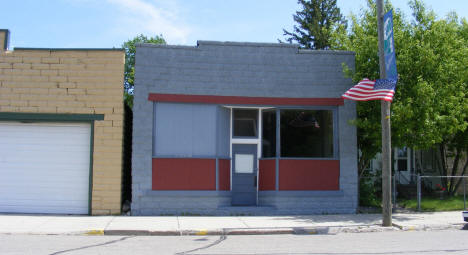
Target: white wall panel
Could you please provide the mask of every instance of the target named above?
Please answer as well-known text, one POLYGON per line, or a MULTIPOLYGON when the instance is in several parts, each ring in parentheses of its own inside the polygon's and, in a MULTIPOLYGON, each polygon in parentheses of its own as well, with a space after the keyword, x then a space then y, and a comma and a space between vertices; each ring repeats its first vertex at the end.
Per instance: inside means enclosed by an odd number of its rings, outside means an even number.
POLYGON ((188 104, 166 103, 155 103, 154 144, 154 155, 157 156, 204 157, 214 157, 216 154, 216 123, 217 105, 188 104))

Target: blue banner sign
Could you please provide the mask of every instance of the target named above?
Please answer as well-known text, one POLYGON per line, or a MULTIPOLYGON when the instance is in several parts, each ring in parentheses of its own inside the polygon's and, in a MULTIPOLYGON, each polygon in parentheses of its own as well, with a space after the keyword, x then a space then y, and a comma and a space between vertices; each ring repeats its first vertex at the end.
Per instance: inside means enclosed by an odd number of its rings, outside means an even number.
POLYGON ((398 79, 396 64, 395 49, 394 45, 393 30, 393 17, 392 10, 391 10, 385 14, 383 19, 384 27, 384 50, 385 62, 386 78, 398 79))

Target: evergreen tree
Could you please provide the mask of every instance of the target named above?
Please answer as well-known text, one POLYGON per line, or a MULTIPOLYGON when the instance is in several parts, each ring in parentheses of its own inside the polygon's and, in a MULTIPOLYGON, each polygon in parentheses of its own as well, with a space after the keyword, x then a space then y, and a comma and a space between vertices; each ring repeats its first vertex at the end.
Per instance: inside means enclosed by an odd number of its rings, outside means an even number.
POLYGON ((298 3, 302 5, 302 10, 297 12, 293 17, 297 25, 294 25, 294 31, 290 32, 284 29, 283 30, 285 36, 290 36, 285 40, 290 43, 295 42, 299 43, 302 47, 310 49, 330 49, 330 38, 334 30, 341 29, 346 29, 347 23, 336 4, 336 0, 298 0, 298 3))

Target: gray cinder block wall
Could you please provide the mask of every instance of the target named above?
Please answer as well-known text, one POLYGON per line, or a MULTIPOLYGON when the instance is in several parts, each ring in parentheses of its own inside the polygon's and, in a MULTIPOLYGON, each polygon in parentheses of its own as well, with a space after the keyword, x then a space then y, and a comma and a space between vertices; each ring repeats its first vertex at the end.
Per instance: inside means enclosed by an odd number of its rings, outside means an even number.
MULTIPOLYGON (((343 93, 353 85, 349 78, 344 77, 342 63, 354 68, 354 52, 301 50, 295 44, 277 44, 198 41, 197 46, 178 46, 143 44, 137 46, 136 56, 134 112, 132 173, 132 215, 151 215, 187 213, 214 214, 233 214, 228 207, 230 203, 230 191, 152 191, 152 181, 153 102, 148 100, 149 93, 263 97, 316 98, 340 98, 343 93)), ((272 210, 252 211, 251 214, 293 214, 316 213, 355 213, 358 205, 357 192, 357 161, 356 128, 348 122, 356 117, 355 102, 345 100, 344 105, 338 107, 338 120, 340 175, 340 190, 334 191, 259 191, 259 205, 264 206, 272 206, 272 210)))

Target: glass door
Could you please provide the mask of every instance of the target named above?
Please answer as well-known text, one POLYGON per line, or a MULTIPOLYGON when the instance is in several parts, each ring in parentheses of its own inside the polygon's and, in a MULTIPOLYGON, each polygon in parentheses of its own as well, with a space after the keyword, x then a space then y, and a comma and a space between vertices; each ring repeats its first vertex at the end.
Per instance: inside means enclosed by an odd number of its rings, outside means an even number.
POLYGON ((261 120, 260 109, 254 108, 231 108, 231 115, 231 179, 232 195, 231 204, 235 206, 253 206, 257 205, 258 197, 258 168, 259 142, 261 138, 260 129, 261 131, 261 120))

